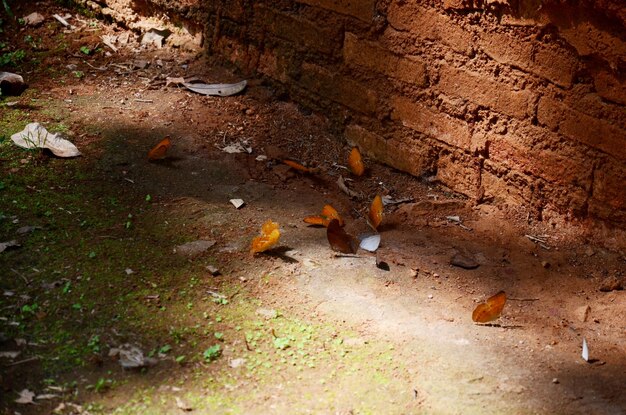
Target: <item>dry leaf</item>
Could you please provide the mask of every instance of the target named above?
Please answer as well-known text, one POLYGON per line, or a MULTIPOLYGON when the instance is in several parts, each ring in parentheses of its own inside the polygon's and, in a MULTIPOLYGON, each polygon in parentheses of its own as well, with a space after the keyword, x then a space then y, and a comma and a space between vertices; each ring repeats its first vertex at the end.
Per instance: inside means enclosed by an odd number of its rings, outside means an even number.
POLYGON ((318 172, 320 168, 311 168, 307 167, 302 164, 292 160, 287 159, 283 159, 282 162, 292 168, 298 171, 305 173, 309 173, 313 174, 318 172))
POLYGON ((34 404, 33 399, 35 397, 35 393, 27 389, 23 389, 19 394, 19 398, 15 400, 16 403, 25 404, 34 404))
POLYGON ((472 321, 480 323, 486 323, 495 320, 499 318, 502 312, 504 306, 506 302, 506 295, 504 291, 501 291, 489 298, 488 298, 486 302, 478 305, 475 309, 472 314, 472 321))
POLYGON ((165 158, 167 152, 171 146, 171 141, 169 136, 167 136, 153 148, 149 151, 148 155, 148 159, 152 161, 153 160, 157 160, 165 158))
POLYGON ((381 224, 383 216, 383 204, 382 199, 380 195, 376 195, 374 199, 371 204, 368 216, 368 223, 373 229, 377 231, 379 225, 381 224))
POLYGON ((304 222, 314 225, 319 225, 327 227, 329 223, 332 219, 338 219, 340 226, 344 226, 344 221, 338 213, 332 206, 327 204, 323 208, 321 215, 315 216, 309 216, 304 219, 304 222))
POLYGON ((346 254, 356 254, 358 247, 358 241, 344 230, 337 219, 332 219, 329 223, 327 229, 327 238, 333 250, 346 254))
POLYGON ((350 153, 348 160, 348 165, 352 173, 357 176, 361 176, 365 173, 365 169, 361 155, 357 147, 353 147, 350 153))
POLYGON ((251 253, 259 253, 267 250, 271 248, 277 244, 280 237, 279 224, 269 220, 262 225, 262 231, 261 236, 254 238, 252 242, 251 249, 251 253))

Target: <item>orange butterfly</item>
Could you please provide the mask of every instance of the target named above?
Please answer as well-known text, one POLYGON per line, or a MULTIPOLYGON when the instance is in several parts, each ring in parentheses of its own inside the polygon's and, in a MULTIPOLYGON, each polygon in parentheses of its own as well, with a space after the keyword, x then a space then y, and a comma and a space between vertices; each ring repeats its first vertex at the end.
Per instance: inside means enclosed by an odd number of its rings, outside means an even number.
POLYGON ((344 226, 344 221, 338 213, 332 206, 327 204, 323 208, 321 215, 313 216, 309 216, 304 218, 304 222, 314 225, 319 225, 327 227, 329 223, 332 219, 338 219, 340 226, 344 226))
POLYGON ((501 291, 489 298, 488 298, 486 302, 478 305, 475 309, 472 314, 472 321, 480 323, 486 323, 495 320, 499 318, 502 312, 504 306, 506 302, 506 295, 504 291, 501 291))
POLYGON ((251 247, 251 254, 259 253, 267 250, 271 248, 277 244, 280 237, 279 224, 269 220, 262 225, 262 229, 261 236, 255 237, 252 242, 251 247))
POLYGON ((382 199, 380 195, 376 195, 371 204, 368 216, 368 223, 376 232, 383 219, 383 204, 382 199))
POLYGON ((311 174, 319 172, 319 168, 311 168, 307 167, 302 164, 292 160, 287 159, 283 159, 282 162, 292 168, 303 173, 311 173, 311 174))
POLYGON ((344 230, 337 219, 332 219, 327 226, 327 238, 333 250, 346 254, 356 254, 358 247, 358 241, 344 230))
POLYGON ((151 161, 162 159, 166 157, 167 152, 171 146, 171 141, 169 136, 167 136, 148 152, 148 159, 151 161))
POLYGON ((353 147, 350 153, 348 160, 348 165, 352 173, 357 176, 361 176, 365 173, 365 169, 361 155, 357 147, 353 147))

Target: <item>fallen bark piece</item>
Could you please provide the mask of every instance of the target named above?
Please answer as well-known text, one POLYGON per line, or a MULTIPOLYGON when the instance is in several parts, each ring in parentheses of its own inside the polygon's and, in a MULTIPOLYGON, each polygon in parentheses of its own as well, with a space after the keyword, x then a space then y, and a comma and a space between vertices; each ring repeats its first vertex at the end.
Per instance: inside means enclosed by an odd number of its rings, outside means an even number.
POLYGON ((60 134, 54 134, 50 133, 38 123, 31 123, 26 126, 24 130, 12 135, 11 138, 16 145, 27 149, 40 148, 49 149, 55 156, 64 158, 80 156, 81 154, 74 144, 60 136, 60 134))
POLYGON ((193 83, 182 83, 182 85, 192 91, 203 95, 216 96, 223 96, 221 97, 231 96, 239 93, 245 89, 247 85, 247 81, 245 80, 238 83, 230 84, 215 84, 193 83))
POLYGON ((8 72, 0 72, 0 94, 3 96, 17 96, 21 95, 24 90, 28 88, 28 85, 24 81, 23 77, 14 73, 8 72))

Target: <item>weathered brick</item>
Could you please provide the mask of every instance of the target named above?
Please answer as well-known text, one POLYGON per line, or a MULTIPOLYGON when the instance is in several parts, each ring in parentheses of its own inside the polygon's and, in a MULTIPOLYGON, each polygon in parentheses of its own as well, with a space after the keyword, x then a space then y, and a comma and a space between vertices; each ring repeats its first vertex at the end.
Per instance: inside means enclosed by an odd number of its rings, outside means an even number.
POLYGON ((302 65, 302 75, 299 82, 306 88, 322 97, 337 102, 360 112, 368 114, 374 114, 377 109, 377 96, 375 92, 365 87, 352 79, 333 73, 318 65, 307 63, 302 65))
POLYGON ((389 7, 387 17, 388 21, 393 28, 397 30, 409 32, 425 40, 430 40, 442 43, 450 47, 455 51, 465 53, 473 43, 472 34, 460 28, 453 20, 433 9, 427 9, 419 6, 414 2, 407 2, 396 0, 389 7))
POLYGON ((440 72, 440 79, 437 86, 441 91, 450 96, 460 96, 480 105, 488 107, 496 111, 515 117, 522 119, 527 116, 529 104, 532 100, 533 94, 527 90, 515 90, 505 83, 496 81, 488 75, 483 75, 476 73, 469 72, 444 65, 440 72))
POLYGON ((255 9, 255 23, 264 28, 278 37, 291 42, 296 45, 298 49, 312 49, 327 54, 332 54, 333 50, 338 46, 337 39, 340 39, 339 28, 332 30, 321 27, 313 22, 297 16, 275 10, 259 4, 255 9))
POLYGON ((622 105, 626 105, 626 75, 622 75, 622 79, 618 79, 614 74, 607 71, 598 71, 594 76, 594 85, 598 94, 602 97, 608 100, 622 105))
POLYGON ((595 172, 592 197, 589 202, 589 213, 600 218, 622 223, 626 222, 626 165, 608 157, 598 168, 595 172))
POLYGON ((366 22, 370 22, 373 19, 375 2, 374 0, 297 0, 298 2, 322 8, 346 15, 351 16, 366 22))
POLYGON ((619 159, 626 160, 626 131, 605 121, 574 110, 564 105, 559 101, 544 95, 539 102, 537 117, 539 122, 552 128, 557 130, 565 136, 616 157, 619 159))
POLYGON ((562 87, 571 87, 578 63, 576 56, 569 50, 554 44, 547 45, 534 40, 521 40, 509 34, 495 33, 483 33, 479 43, 484 52, 493 59, 498 62, 523 69, 546 79, 562 87))
POLYGON ((465 150, 469 150, 471 145, 471 132, 467 124, 463 121, 456 119, 438 111, 404 97, 397 96, 392 98, 391 102, 392 110, 391 118, 400 122, 407 127, 432 137, 448 144, 465 150))
POLYGON ((344 41, 344 59, 347 64, 351 66, 361 66, 406 82, 425 87, 427 83, 426 66, 418 57, 404 57, 398 56, 379 46, 375 43, 361 40, 355 35, 350 33, 346 33, 344 41))
POLYGON ((437 162, 437 179, 455 191, 471 197, 476 196, 480 183, 480 169, 477 158, 470 156, 459 151, 441 155, 437 162))
POLYGON ((443 0, 442 3, 444 9, 449 10, 463 10, 469 8, 474 7, 473 1, 471 0, 443 0))
POLYGON ((557 151, 546 149, 537 149, 517 144, 522 140, 509 134, 503 136, 492 134, 489 139, 489 159, 494 162, 529 175, 542 178, 548 182, 564 186, 590 187, 592 164, 582 156, 571 153, 563 149, 557 151))
POLYGON ((418 142, 407 137, 394 136, 391 138, 387 139, 360 126, 353 124, 347 127, 345 131, 346 139, 353 144, 357 145, 369 156, 379 161, 397 169, 419 177, 429 168, 432 163, 432 158, 429 146, 422 142, 418 142))
POLYGON ((265 49, 261 55, 259 60, 258 71, 263 74, 286 84, 289 80, 284 60, 279 56, 275 50, 271 50, 265 49))
POLYGON ((481 185, 485 191, 485 197, 495 199, 496 203, 505 202, 520 205, 526 205, 532 200, 532 191, 529 186, 531 182, 529 178, 517 171, 502 166, 498 163, 490 160, 486 160, 481 171, 481 185))

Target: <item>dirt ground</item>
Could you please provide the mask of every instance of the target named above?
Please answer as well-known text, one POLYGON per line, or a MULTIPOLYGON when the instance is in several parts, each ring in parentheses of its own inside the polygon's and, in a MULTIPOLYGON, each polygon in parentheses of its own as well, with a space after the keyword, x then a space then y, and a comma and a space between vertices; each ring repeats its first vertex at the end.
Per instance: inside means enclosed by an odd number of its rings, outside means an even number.
MULTIPOLYGON (((83 214, 94 208, 104 223, 95 230, 71 230, 48 224, 48 215, 33 216, 28 224, 43 224, 37 240, 0 254, 2 351, 22 351, 15 360, 2 355, 0 410, 8 414, 79 413, 215 413, 560 414, 626 414, 626 296, 623 290, 600 291, 608 280, 625 278, 626 255, 606 249, 576 227, 533 222, 523 210, 471 202, 424 177, 419 180, 366 159, 367 175, 355 178, 345 168, 350 148, 323 117, 282 99, 262 80, 250 79, 243 93, 230 97, 206 97, 165 82, 167 77, 198 77, 209 83, 239 82, 242 76, 206 57, 166 48, 141 50, 134 37, 115 54, 101 43, 100 36, 125 30, 43 1, 46 12, 71 13, 76 29, 68 31, 49 18, 40 27, 4 26, 3 42, 28 51, 25 62, 2 69, 22 73, 31 87, 20 97, 5 97, 2 102, 2 149, 2 180, 11 185, 3 189, 1 241, 11 240, 28 215, 11 202, 23 192, 35 201, 55 188, 69 201, 75 188, 83 214), (57 295, 39 286, 61 276, 78 287, 90 266, 95 270, 84 295, 101 305, 107 321, 97 323, 102 345, 77 365, 46 365, 47 351, 58 351, 65 340, 52 340, 57 319, 74 326, 76 338, 93 339, 88 313, 76 320, 70 312, 51 309, 57 295), (208 320, 221 331, 212 332, 221 346, 220 358, 188 358, 183 365, 161 355, 157 365, 138 371, 123 370, 108 352, 128 338, 147 347, 162 345, 176 323, 197 328, 208 320), (354 256, 337 256, 329 247, 324 228, 311 227, 302 221, 330 202, 346 220, 346 230, 354 235, 370 232, 364 217, 376 193, 404 203, 386 205, 380 231, 382 242, 375 254, 361 250, 354 256), (8 137, 33 120, 64 133, 83 153, 79 159, 63 160, 14 148, 8 137), (502 289, 509 296, 501 317, 491 324, 475 324, 471 317, 475 306, 502 289), (268 218, 280 224, 281 237, 278 249, 253 256, 249 252, 250 242, 268 218), (195 240, 216 241, 208 251, 190 259, 171 253, 176 245, 195 240), (9 324, 24 315, 31 300, 18 300, 21 289, 48 314, 26 321, 19 332, 9 324), (147 152, 167 135, 174 142, 164 161, 148 162, 147 152), (137 306, 130 306, 126 335, 119 335, 119 299, 135 295, 137 306), (302 174, 279 162, 288 157, 321 168, 317 174, 302 174), (27 405, 14 402, 23 389, 56 396, 27 405), (46 263, 45 235, 49 230, 63 267, 46 263), (472 259, 479 267, 469 270, 450 264, 457 253, 472 259), (47 171, 45 180, 17 189, 35 169, 47 171), (74 264, 74 254, 94 251, 95 265, 74 264), (359 196, 351 198, 336 185, 341 175, 359 196), (120 288, 97 278, 110 272, 120 273, 120 288), (221 149, 238 142, 252 151, 230 154, 221 149), (589 346, 590 362, 581 359, 583 338, 589 346), (236 210, 228 201, 242 198, 246 205, 236 210), (222 275, 212 276, 205 266, 218 266, 222 275), (233 368, 238 357, 246 358, 248 366, 233 368), (122 263, 136 272, 122 274, 122 263), (95 52, 89 56, 81 51, 84 45, 95 52), (134 233, 125 234, 132 217, 134 233), (383 260, 390 270, 375 266, 383 260), (113 198, 125 207, 117 211, 113 198), (208 302, 204 316, 200 303, 208 302)), ((187 331, 178 346, 187 356, 200 355, 213 336, 187 331)), ((42 8, 41 3, 15 6, 17 17, 42 8)))

